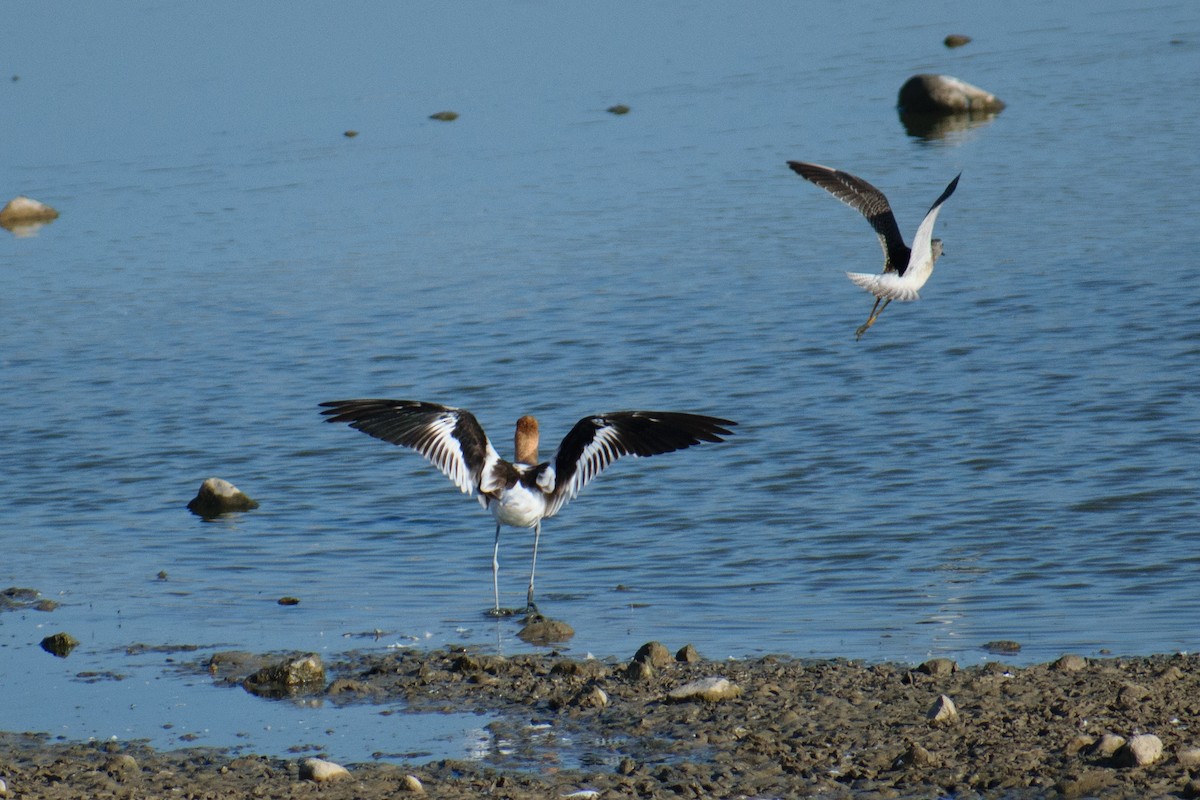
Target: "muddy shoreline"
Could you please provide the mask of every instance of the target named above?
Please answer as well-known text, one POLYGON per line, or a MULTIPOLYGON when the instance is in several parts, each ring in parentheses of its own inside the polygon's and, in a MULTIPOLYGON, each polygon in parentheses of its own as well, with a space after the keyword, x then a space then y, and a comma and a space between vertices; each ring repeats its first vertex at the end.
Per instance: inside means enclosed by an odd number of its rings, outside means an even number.
MULTIPOLYGON (((992 662, 964 669, 944 659, 911 666, 765 657, 747 661, 707 661, 685 647, 677 653, 649 645, 627 660, 579 660, 553 653, 498 656, 456 648, 424 652, 349 654, 324 666, 328 677, 317 687, 295 687, 334 703, 403 703, 413 711, 478 711, 495 716, 489 732, 506 746, 481 761, 344 764, 350 775, 319 783, 302 774, 304 758, 274 758, 214 749, 157 751, 139 743, 75 743, 20 732, 0 734, 0 775, 9 798, 279 797, 382 798, 419 792, 432 797, 544 798, 591 792, 610 797, 790 797, 863 798, 1200 797, 1200 673, 1200 658, 1186 654, 1096 659, 1065 656, 1052 663, 1018 668, 992 662), (567 765, 555 755, 564 741, 583 757, 567 765), (709 695, 679 696, 681 689, 697 682, 709 695)), ((256 665, 255 659, 218 654, 197 665, 237 692, 256 665)))

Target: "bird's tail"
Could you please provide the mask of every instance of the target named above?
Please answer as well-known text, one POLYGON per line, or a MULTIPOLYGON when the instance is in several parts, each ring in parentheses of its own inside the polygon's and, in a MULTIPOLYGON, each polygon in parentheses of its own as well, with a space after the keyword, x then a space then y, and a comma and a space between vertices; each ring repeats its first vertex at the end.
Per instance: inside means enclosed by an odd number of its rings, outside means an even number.
POLYGON ((878 274, 852 273, 847 272, 847 277, 858 286, 879 298, 904 302, 919 299, 918 291, 907 284, 904 278, 893 272, 878 274))

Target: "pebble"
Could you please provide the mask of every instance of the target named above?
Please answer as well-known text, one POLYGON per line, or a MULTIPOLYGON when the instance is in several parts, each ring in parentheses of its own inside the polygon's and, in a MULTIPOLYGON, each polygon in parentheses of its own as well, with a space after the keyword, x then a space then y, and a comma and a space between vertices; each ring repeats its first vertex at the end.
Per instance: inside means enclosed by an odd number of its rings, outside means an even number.
POLYGON ((196 497, 188 503, 187 508, 195 514, 205 518, 212 518, 228 512, 240 512, 255 509, 260 505, 229 482, 221 478, 211 477, 203 481, 196 497))
POLYGON ((423 794, 425 791, 424 787, 420 780, 414 775, 408 774, 401 780, 400 789, 404 791, 423 794))
POLYGON ((1142 734, 1131 737, 1122 748, 1115 753, 1114 759, 1119 765, 1129 767, 1144 766, 1155 763, 1161 758, 1163 751, 1163 745, 1160 738, 1152 734, 1142 734))
POLYGON ((300 762, 300 779, 321 783, 346 778, 350 776, 349 770, 339 764, 318 758, 306 758, 300 762))
POLYGON ((697 699, 709 702, 715 702, 736 697, 741 693, 741 689, 726 678, 718 676, 712 676, 687 683, 669 692, 668 696, 670 700, 679 701, 697 699))
POLYGON ((441 121, 452 121, 458 118, 458 113, 453 111, 441 111, 430 115, 429 119, 441 121))
POLYGON ((996 640, 985 643, 981 648, 992 654, 1009 655, 1019 653, 1021 649, 1021 645, 1017 642, 1010 640, 996 640))
POLYGON ((648 662, 635 660, 626 667, 625 675, 629 680, 637 682, 643 681, 647 681, 653 678, 655 674, 654 668, 648 662))
POLYGON ((105 771, 111 775, 122 777, 129 773, 133 773, 137 771, 139 767, 135 758, 127 754, 117 754, 108 759, 105 765, 105 771))
POLYGON ((627 105, 621 104, 617 104, 608 108, 607 111, 615 115, 623 115, 629 113, 630 109, 627 105))
POLYGON ((927 718, 934 723, 951 723, 957 721, 959 717, 956 706, 951 698, 943 694, 938 697, 931 706, 927 713, 927 718))
POLYGON ((946 36, 943 42, 947 48, 956 48, 964 46, 973 40, 970 36, 959 34, 951 34, 946 36))

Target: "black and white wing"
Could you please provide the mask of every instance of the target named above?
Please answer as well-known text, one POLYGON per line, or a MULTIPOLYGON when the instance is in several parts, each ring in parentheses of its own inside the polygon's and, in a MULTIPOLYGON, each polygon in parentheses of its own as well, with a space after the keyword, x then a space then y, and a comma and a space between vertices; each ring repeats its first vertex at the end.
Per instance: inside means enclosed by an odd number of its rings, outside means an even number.
POLYGON ((328 422, 344 423, 375 438, 415 450, 441 471, 463 492, 470 495, 479 490, 485 477, 491 475, 500 459, 474 415, 467 411, 429 402, 385 399, 357 399, 321 403, 328 422))
POLYGON ((683 449, 705 442, 722 442, 736 423, 725 419, 678 412, 620 411, 586 417, 577 422, 561 443, 551 462, 555 471, 555 486, 548 498, 546 516, 553 516, 603 470, 622 456, 647 457, 683 449))
POLYGON ((802 177, 829 192, 835 197, 858 211, 867 219, 879 238, 885 257, 884 271, 896 271, 902 274, 907 267, 911 251, 905 243, 887 198, 881 191, 866 181, 848 173, 828 167, 804 162, 788 161, 788 166, 802 177))

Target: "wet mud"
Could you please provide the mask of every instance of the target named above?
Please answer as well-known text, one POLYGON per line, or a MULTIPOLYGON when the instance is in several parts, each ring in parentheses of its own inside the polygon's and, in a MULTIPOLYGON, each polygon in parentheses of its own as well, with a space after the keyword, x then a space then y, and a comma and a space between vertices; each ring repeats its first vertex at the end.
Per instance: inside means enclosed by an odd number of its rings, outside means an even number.
MULTIPOLYGON (((137 743, 73 743, 20 732, 0 734, 0 796, 38 798, 228 798, 259 797, 393 798, 402 796, 532 798, 561 797, 716 798, 761 797, 883 798, 1200 797, 1200 661, 1192 655, 1094 659, 1066 656, 1053 663, 1017 668, 994 662, 963 669, 943 659, 917 666, 764 657, 745 661, 707 661, 689 647, 675 653, 649 644, 627 660, 582 660, 551 653, 505 657, 466 650, 349 654, 325 665, 325 684, 298 683, 292 690, 335 703, 387 703, 392 714, 399 700, 412 712, 484 712, 495 718, 488 732, 505 746, 478 760, 398 761, 389 753, 318 782, 305 758, 264 757, 216 749, 156 751, 137 743)), ((233 691, 249 691, 269 658, 217 653, 193 664, 233 691)), ((304 654, 275 658, 292 664, 304 654)))

